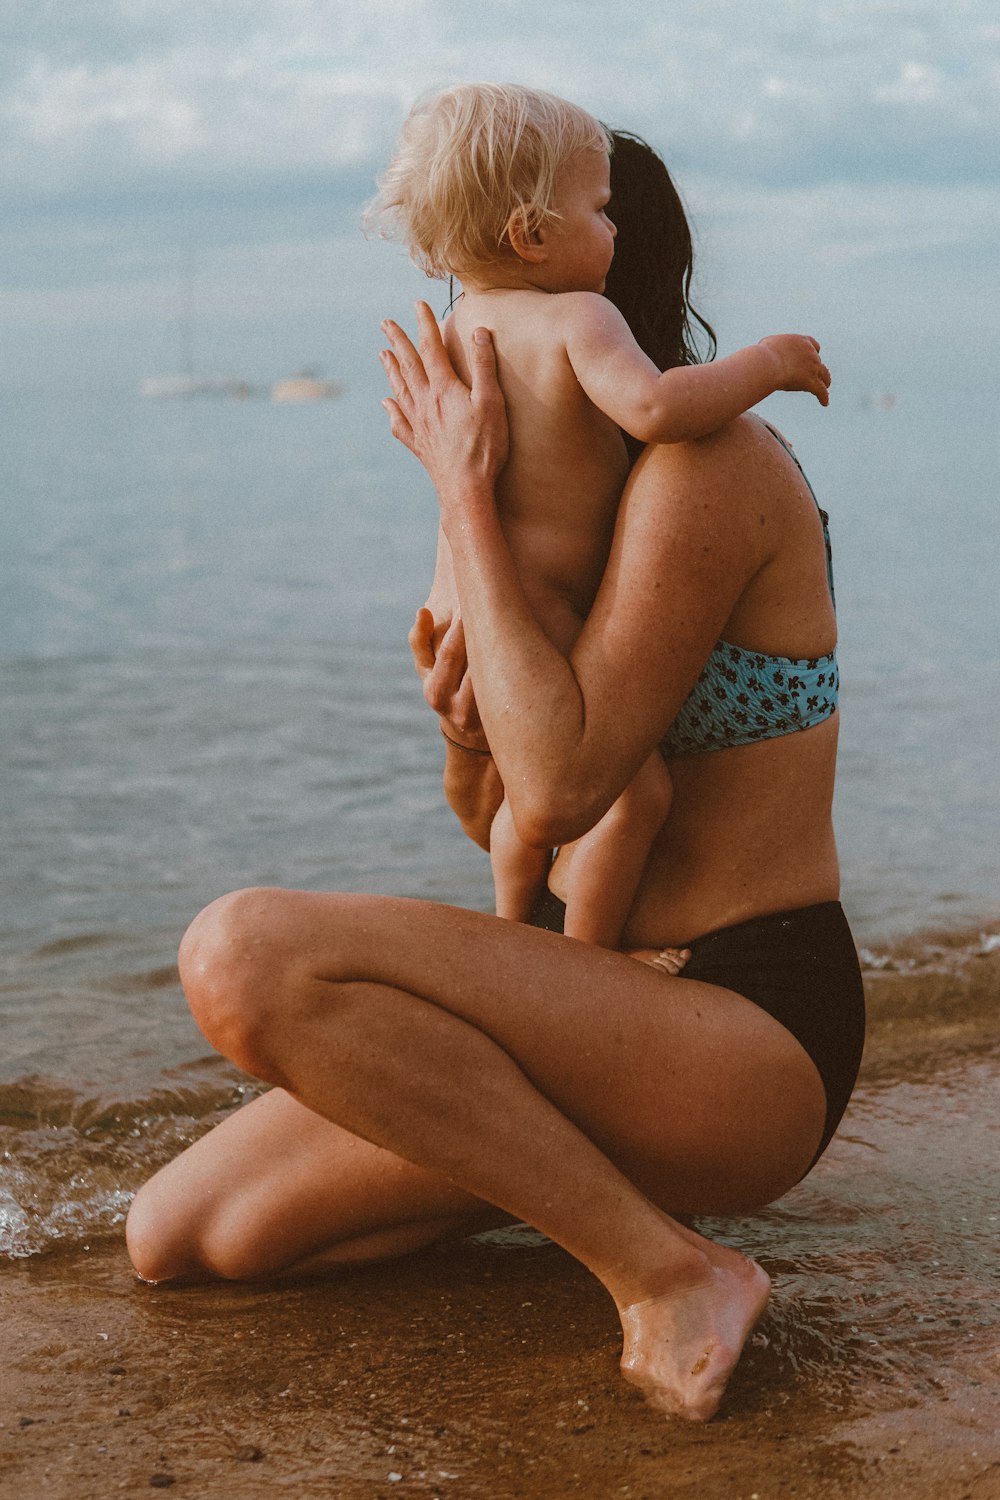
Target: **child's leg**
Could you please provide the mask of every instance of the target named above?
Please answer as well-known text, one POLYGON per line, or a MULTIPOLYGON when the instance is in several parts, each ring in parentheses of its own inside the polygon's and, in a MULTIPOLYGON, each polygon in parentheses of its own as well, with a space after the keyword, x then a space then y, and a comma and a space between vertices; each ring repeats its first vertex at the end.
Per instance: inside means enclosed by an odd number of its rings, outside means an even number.
POLYGON ((497 916, 525 923, 529 922, 545 886, 551 861, 551 851, 532 847, 524 843, 517 833, 506 797, 492 820, 490 835, 490 854, 493 873, 497 916))
POLYGON ((607 948, 619 948, 623 930, 653 842, 669 811, 672 797, 671 779, 661 755, 655 751, 597 825, 579 841, 573 856, 567 893, 565 934, 607 948))

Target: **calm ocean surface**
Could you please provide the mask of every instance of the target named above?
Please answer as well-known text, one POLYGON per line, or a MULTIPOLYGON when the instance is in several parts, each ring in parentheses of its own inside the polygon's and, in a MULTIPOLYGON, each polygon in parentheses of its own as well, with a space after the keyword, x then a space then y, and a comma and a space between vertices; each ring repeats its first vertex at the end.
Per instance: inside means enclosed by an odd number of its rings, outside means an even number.
MULTIPOLYGON (((427 481, 385 433, 376 371, 335 402, 294 407, 220 401, 144 402, 130 392, 0 395, 0 448, 5 476, 0 557, 0 741, 3 821, 0 1117, 10 1154, 0 1168, 0 1253, 29 1254, 62 1236, 89 1233, 119 1220, 128 1187, 239 1090, 189 1022, 172 969, 178 936, 200 906, 225 890, 252 883, 394 892, 489 908, 489 866, 453 823, 440 795, 440 744, 411 670, 405 634, 431 574, 436 519, 427 481)), ((831 521, 842 641, 843 751, 836 809, 847 905, 862 944, 890 944, 928 926, 974 933, 1000 906, 998 649, 1000 622, 994 493, 998 458, 995 422, 902 399, 891 412, 850 397, 825 414, 787 397, 765 409, 793 439, 831 521)))

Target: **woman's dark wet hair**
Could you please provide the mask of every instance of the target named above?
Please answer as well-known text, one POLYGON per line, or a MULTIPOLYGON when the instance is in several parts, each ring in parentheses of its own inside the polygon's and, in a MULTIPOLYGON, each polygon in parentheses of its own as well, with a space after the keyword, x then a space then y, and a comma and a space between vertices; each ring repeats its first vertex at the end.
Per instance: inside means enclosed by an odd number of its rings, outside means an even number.
POLYGON ((693 267, 692 239, 683 204, 663 161, 643 139, 627 131, 611 130, 611 199, 606 212, 618 230, 614 258, 606 281, 605 294, 621 312, 638 344, 660 370, 713 359, 717 345, 714 331, 693 307, 689 298, 693 267), (704 353, 698 348, 699 337, 706 348, 704 353))

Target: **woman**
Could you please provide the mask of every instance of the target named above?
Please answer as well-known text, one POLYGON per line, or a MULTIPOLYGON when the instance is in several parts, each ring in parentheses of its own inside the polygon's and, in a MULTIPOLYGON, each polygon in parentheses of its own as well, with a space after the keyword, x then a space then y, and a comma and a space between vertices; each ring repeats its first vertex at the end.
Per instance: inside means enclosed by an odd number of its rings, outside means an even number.
MULTIPOLYGON (((634 951, 688 945, 693 953, 682 977, 543 931, 432 903, 282 891, 244 891, 221 899, 196 918, 181 947, 181 975, 196 1019, 219 1051, 275 1087, 197 1142, 141 1190, 129 1220, 129 1245, 138 1272, 151 1281, 200 1273, 254 1278, 396 1255, 485 1222, 496 1208, 534 1225, 590 1267, 614 1298, 624 1330, 623 1370, 659 1408, 696 1420, 711 1417, 769 1290, 761 1267, 677 1222, 670 1214, 743 1212, 781 1196, 811 1168, 846 1105, 860 1053, 862 1018, 857 960, 838 904, 838 868, 830 819, 837 731, 833 694, 810 693, 797 721, 778 699, 833 673, 834 618, 818 507, 787 448, 762 423, 747 417, 702 442, 645 451, 626 485, 605 580, 569 662, 541 634, 521 593, 496 515, 492 487, 506 455, 506 422, 489 336, 475 345, 471 392, 454 377, 429 309, 419 308, 420 355, 398 327, 388 324, 391 428, 423 461, 438 491, 462 617, 439 591, 419 616, 410 642, 446 739, 446 789, 468 832, 481 840, 504 787, 523 838, 559 849, 543 921, 555 926, 574 842, 604 814, 654 746, 665 739, 675 785, 673 810, 655 846, 625 934, 634 951)), ((670 283, 677 350, 687 312, 684 254, 670 283)))

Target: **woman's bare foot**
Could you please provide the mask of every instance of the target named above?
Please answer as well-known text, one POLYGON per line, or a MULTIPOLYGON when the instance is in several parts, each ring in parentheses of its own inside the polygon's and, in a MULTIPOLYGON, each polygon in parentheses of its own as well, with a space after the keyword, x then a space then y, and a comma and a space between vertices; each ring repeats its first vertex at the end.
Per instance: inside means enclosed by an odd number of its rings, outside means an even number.
POLYGON ((625 1378, 637 1385, 651 1404, 662 1411, 694 1421, 707 1421, 714 1415, 749 1334, 765 1309, 770 1289, 770 1279, 758 1264, 728 1248, 712 1245, 707 1254, 704 1275, 665 1294, 620 1309, 625 1341, 621 1365, 625 1378))

